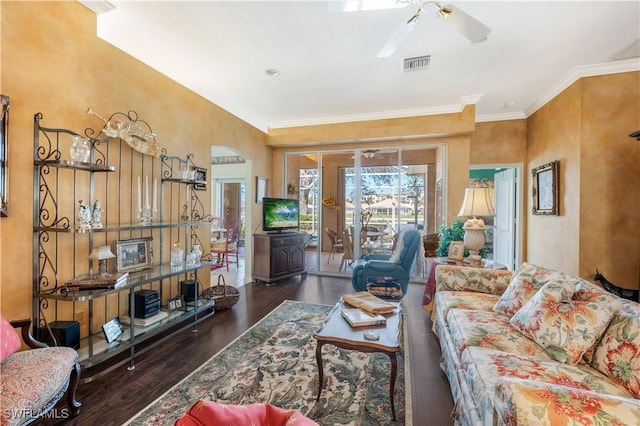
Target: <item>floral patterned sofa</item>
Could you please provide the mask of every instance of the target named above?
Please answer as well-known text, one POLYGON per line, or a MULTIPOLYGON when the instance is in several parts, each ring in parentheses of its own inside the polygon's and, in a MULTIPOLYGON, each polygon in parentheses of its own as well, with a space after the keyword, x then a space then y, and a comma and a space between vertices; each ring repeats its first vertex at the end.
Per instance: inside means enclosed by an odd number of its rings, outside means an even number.
POLYGON ((432 311, 433 326, 443 352, 442 366, 449 380, 455 404, 453 416, 457 425, 558 425, 562 424, 599 425, 640 425, 640 304, 617 297, 582 279, 524 262, 517 271, 512 271, 444 265, 437 266, 435 305, 432 311))

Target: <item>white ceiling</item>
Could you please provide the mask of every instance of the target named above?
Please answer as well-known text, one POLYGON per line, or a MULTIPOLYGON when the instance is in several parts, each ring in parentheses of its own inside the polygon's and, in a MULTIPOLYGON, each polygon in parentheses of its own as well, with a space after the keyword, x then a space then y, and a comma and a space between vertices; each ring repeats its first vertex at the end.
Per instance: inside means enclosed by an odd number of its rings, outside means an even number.
POLYGON ((476 104, 477 121, 523 118, 528 116, 561 90, 581 76, 640 69, 638 41, 640 37, 640 1, 489 2, 457 1, 452 3, 492 29, 486 41, 474 44, 436 18, 436 7, 427 7, 410 35, 391 57, 380 59, 376 55, 398 27, 415 13, 416 7, 339 13, 329 11, 329 1, 128 1, 110 0, 116 9, 98 16, 98 35, 102 38, 261 130, 280 127, 453 112, 472 102, 476 104), (432 54, 430 69, 402 73, 402 58, 432 54), (281 71, 278 77, 269 77, 264 71, 272 67, 281 71), (625 58, 613 60, 613 56, 626 49, 625 58))

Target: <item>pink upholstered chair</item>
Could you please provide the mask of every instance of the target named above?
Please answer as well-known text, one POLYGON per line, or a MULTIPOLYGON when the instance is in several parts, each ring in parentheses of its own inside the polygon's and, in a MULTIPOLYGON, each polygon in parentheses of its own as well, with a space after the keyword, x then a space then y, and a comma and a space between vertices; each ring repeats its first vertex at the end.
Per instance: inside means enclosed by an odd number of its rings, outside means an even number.
POLYGON ((8 322, 0 316, 0 426, 26 425, 45 415, 67 393, 68 416, 75 416, 79 413, 80 403, 75 400, 75 393, 79 382, 80 368, 78 361, 78 354, 74 349, 66 347, 49 347, 45 344, 34 339, 30 333, 31 319, 8 322), (32 350, 18 351, 21 346, 20 338, 13 328, 21 328, 22 339, 32 350))
POLYGON ((228 405, 206 400, 199 400, 190 407, 187 412, 174 423, 175 426, 229 425, 283 426, 293 425, 300 426, 317 426, 318 424, 312 420, 307 418, 295 410, 286 410, 270 404, 228 405))

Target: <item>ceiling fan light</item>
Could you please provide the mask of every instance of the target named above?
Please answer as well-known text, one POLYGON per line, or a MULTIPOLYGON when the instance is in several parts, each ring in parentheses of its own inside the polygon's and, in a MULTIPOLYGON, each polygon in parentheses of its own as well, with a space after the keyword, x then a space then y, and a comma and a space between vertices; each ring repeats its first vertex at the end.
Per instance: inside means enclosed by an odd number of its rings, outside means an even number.
POLYGON ((452 11, 452 9, 448 7, 440 7, 439 10, 439 14, 442 20, 446 19, 451 15, 452 11))

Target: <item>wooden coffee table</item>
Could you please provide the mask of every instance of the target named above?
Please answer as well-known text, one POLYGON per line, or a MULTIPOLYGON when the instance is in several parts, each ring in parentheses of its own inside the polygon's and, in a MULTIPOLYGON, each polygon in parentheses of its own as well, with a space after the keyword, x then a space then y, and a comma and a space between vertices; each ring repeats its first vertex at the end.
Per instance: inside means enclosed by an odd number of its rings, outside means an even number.
POLYGON ((384 315, 387 319, 386 325, 382 326, 360 327, 354 328, 350 326, 341 314, 342 307, 353 308, 341 300, 332 310, 324 322, 314 334, 314 338, 317 340, 316 357, 319 373, 319 387, 317 401, 319 400, 323 386, 323 371, 322 348, 323 344, 331 344, 344 349, 354 350, 367 353, 381 352, 387 354, 391 359, 390 397, 393 420, 396 421, 394 398, 395 383, 397 374, 397 354, 400 350, 400 338, 402 321, 401 308, 400 304, 393 313, 384 315), (377 330, 380 336, 379 340, 368 340, 363 337, 366 330, 377 330))

